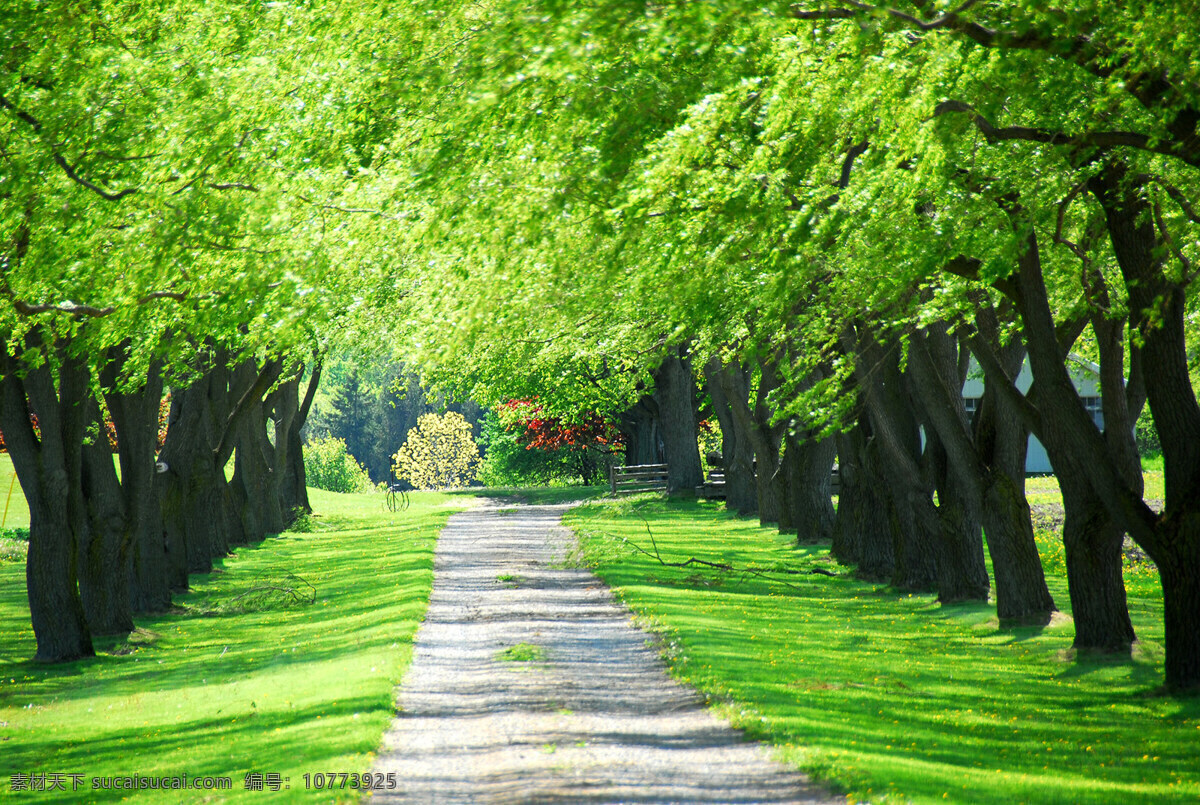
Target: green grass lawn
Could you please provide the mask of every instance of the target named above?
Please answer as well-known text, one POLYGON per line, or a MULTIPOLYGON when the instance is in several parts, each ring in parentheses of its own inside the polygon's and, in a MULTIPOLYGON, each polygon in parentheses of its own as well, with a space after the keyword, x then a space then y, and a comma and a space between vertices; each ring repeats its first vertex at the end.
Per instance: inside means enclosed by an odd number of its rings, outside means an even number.
POLYGON ((652 551, 648 528, 668 562, 697 557, 738 567, 841 570, 823 546, 798 547, 773 530, 726 514, 718 503, 668 502, 645 497, 592 503, 571 511, 566 519, 582 538, 585 560, 651 628, 661 633, 664 652, 677 676, 701 690, 751 736, 773 743, 782 757, 854 799, 884 802, 1194 802, 1200 799, 1200 699, 1178 700, 1158 694, 1162 673, 1162 602, 1154 572, 1131 567, 1127 577, 1131 613, 1141 640, 1131 660, 1076 659, 1071 650, 1072 628, 1062 563, 1053 555, 1046 558, 1050 586, 1063 615, 1047 628, 1000 629, 991 605, 940 606, 930 595, 904 595, 845 576, 775 574, 773 580, 743 573, 666 567, 622 542, 622 537, 652 551))
POLYGON ((29 510, 13 467, 11 459, 7 453, 2 453, 0 457, 0 528, 27 528, 29 524, 29 510))
POLYGON ((139 629, 127 642, 98 644, 99 657, 52 667, 28 661, 35 651, 26 601, 23 564, 12 560, 0 564, 0 798, 57 802, 134 800, 140 802, 225 801, 354 801, 356 791, 305 790, 304 773, 365 771, 394 710, 393 691, 410 659, 412 638, 428 603, 434 541, 449 514, 468 500, 432 493, 412 493, 412 508, 397 514, 387 513, 381 495, 342 495, 309 490, 318 516, 312 533, 287 533, 239 550, 208 576, 193 576, 194 591, 176 598, 179 612, 137 620, 139 629), (92 776, 132 774, 230 776, 234 790, 142 793, 88 790, 92 776), (291 573, 316 587, 314 604, 247 603, 258 596, 237 597, 257 585, 286 583, 291 573), (12 791, 12 774, 82 773, 84 786, 73 793, 71 777, 65 778, 67 791, 37 795, 12 791), (281 775, 292 787, 278 792, 246 791, 243 783, 248 772, 281 775))

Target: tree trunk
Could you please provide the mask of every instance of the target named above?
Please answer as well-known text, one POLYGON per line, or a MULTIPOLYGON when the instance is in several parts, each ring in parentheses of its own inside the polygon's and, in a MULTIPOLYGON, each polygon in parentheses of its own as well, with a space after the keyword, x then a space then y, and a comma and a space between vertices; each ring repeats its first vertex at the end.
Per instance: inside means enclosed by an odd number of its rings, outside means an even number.
MULTIPOLYGON (((1057 607, 1047 587, 1032 525, 1030 508, 1025 493, 1025 471, 1029 432, 1012 404, 997 390, 995 379, 988 376, 973 429, 973 440, 982 463, 989 468, 983 479, 981 518, 993 564, 998 614, 1001 624, 1045 625, 1057 607)), ((1015 379, 1023 364, 1026 349, 1018 338, 1004 346, 1000 346, 996 316, 989 312, 980 330, 986 330, 1006 371, 1015 379)))
POLYGON ((1074 649, 1128 655, 1136 637, 1128 611, 1122 564, 1123 530, 1115 523, 1084 477, 1077 471, 1059 474, 1064 506, 1063 533, 1069 591, 1075 625, 1074 649))
POLYGON ((101 383, 106 390, 105 397, 117 433, 121 478, 120 483, 130 555, 130 575, 129 594, 134 613, 163 612, 170 607, 171 576, 162 524, 160 484, 156 472, 156 459, 159 417, 163 386, 160 364, 151 365, 143 388, 132 391, 121 391, 116 387, 122 356, 115 356, 101 373, 101 383))
POLYGON ((856 565, 858 577, 875 582, 884 581, 892 577, 895 569, 894 543, 886 485, 879 467, 877 445, 868 437, 869 427, 866 417, 861 416, 858 424, 850 432, 837 436, 840 490, 833 535, 832 552, 840 562, 856 565))
POLYGON ((973 452, 969 437, 969 425, 961 393, 968 366, 967 356, 943 323, 935 322, 913 333, 910 344, 909 370, 906 376, 914 399, 919 399, 925 439, 922 462, 936 489, 938 591, 941 602, 987 601, 989 589, 980 523, 982 477, 986 470, 973 452))
POLYGON ((669 495, 694 495, 695 489, 704 482, 699 452, 696 413, 695 382, 689 361, 680 354, 679 350, 672 350, 655 373, 654 399, 657 404, 668 470, 667 491, 669 495))
POLYGON ((761 525, 778 525, 781 531, 791 531, 791 512, 783 505, 785 498, 784 476, 780 472, 780 451, 785 425, 771 425, 771 413, 767 403, 768 394, 778 385, 773 359, 759 359, 761 373, 754 408, 749 403, 748 377, 738 372, 722 372, 719 379, 739 433, 747 436, 754 452, 757 511, 761 525))
POLYGON ((1022 490, 1001 472, 990 474, 982 504, 981 517, 992 562, 996 590, 997 612, 1001 625, 1044 625, 1049 623, 1050 615, 1057 607, 1047 587, 1032 527, 1030 507, 1022 490))
MULTIPOLYGON (((30 510, 30 533, 26 567, 27 589, 32 625, 37 645, 35 660, 50 662, 66 661, 95 655, 78 591, 76 559, 82 533, 87 527, 82 497, 82 450, 88 394, 88 372, 85 363, 62 353, 56 389, 49 359, 37 367, 23 366, 0 349, 3 365, 0 422, 12 461, 30 510), (40 438, 34 433, 29 416, 36 415, 40 429, 40 438)), ((28 339, 29 347, 43 347, 40 339, 32 335, 28 339)))
MULTIPOLYGON (((102 435, 92 443, 83 446, 82 485, 87 514, 88 525, 79 544, 78 575, 81 601, 90 632, 94 635, 126 635, 134 629, 129 586, 131 571, 131 535, 127 525, 126 511, 108 440, 102 435)), ((99 409, 93 400, 89 405, 93 412, 92 421, 103 427, 99 409)))
POLYGON ((657 405, 651 395, 646 395, 621 415, 619 428, 625 440, 625 465, 641 465, 662 463, 662 456, 659 449, 657 413, 657 405))
POLYGON ((707 385, 722 432, 722 455, 724 463, 726 510, 735 512, 741 515, 754 515, 757 511, 757 494, 754 473, 753 449, 749 435, 741 427, 732 410, 732 405, 726 393, 726 387, 742 389, 748 386, 747 374, 741 366, 734 364, 723 366, 718 356, 707 363, 704 371, 707 385), (726 374, 730 375, 728 379, 723 379, 726 374))
POLYGON ((1172 642, 1165 661, 1165 687, 1174 693, 1200 693, 1200 577, 1200 518, 1193 514, 1188 520, 1172 523, 1177 530, 1173 543, 1177 553, 1159 566, 1164 599, 1164 621, 1166 633, 1172 642))
POLYGON ((849 331, 843 335, 843 346, 846 352, 855 356, 855 374, 874 436, 879 442, 881 464, 887 489, 889 530, 893 538, 894 568, 892 582, 897 589, 909 591, 932 591, 938 588, 937 544, 941 529, 932 499, 933 490, 922 472, 919 421, 914 411, 908 384, 899 364, 899 343, 880 344, 869 328, 860 325, 857 332, 849 331))
MULTIPOLYGON (((929 500, 936 521, 937 547, 938 600, 943 603, 958 603, 968 601, 988 601, 989 586, 977 507, 964 486, 964 478, 950 470, 948 460, 936 432, 927 424, 925 453, 935 480, 938 501, 935 507, 929 500)), ((926 506, 926 499, 922 496, 921 505, 926 506)))
MULTIPOLYGON (((1124 583, 1121 572, 1121 529, 1105 506, 1103 496, 1097 493, 1092 463, 1107 460, 1107 446, 1084 408, 1064 363, 1064 348, 1059 341, 1043 279, 1036 233, 1027 233, 1010 292, 1020 310, 1034 383, 1026 401, 1016 392, 1006 371, 994 361, 984 367, 999 389, 1004 389, 1016 408, 1022 403, 1033 409, 1037 435, 1044 444, 1062 490, 1064 509, 1064 543, 1067 555, 1067 575, 1076 632, 1076 649, 1128 653, 1134 635, 1126 607, 1124 583)), ((987 356, 991 350, 982 344, 978 353, 987 356)))
MULTIPOLYGON (((280 488, 279 477, 272 466, 276 448, 270 442, 266 433, 269 423, 264 402, 259 398, 248 400, 245 417, 238 429, 239 436, 236 441, 235 467, 231 487, 232 495, 241 524, 241 532, 248 542, 257 542, 269 534, 278 534, 284 529, 283 516, 280 506, 280 488)), ((245 396, 259 375, 259 369, 254 359, 249 359, 234 369, 231 385, 231 397, 239 399, 245 396)))
MULTIPOLYGON (((1109 236, 1127 289, 1131 329, 1142 337, 1139 361, 1152 416, 1160 437, 1164 454, 1165 507, 1158 516, 1140 501, 1141 490, 1119 490, 1117 495, 1099 494, 1112 514, 1156 563, 1163 584, 1165 609, 1165 683, 1168 690, 1189 691, 1200 689, 1200 455, 1200 410, 1190 378, 1186 318, 1186 288, 1166 273, 1163 261, 1168 252, 1158 237, 1145 189, 1127 176, 1124 164, 1112 161, 1089 181, 1089 188, 1104 210, 1109 236)), ((1099 493, 1103 487, 1102 468, 1089 467, 1098 476, 1092 480, 1099 493)), ((1114 462, 1123 475, 1123 456, 1118 454, 1114 462)))
POLYGON ((286 454, 277 462, 283 467, 283 476, 281 482, 281 508, 289 518, 288 525, 302 513, 312 513, 312 508, 307 494, 306 475, 303 457, 303 445, 301 432, 306 422, 320 381, 322 366, 319 360, 312 369, 304 399, 300 404, 281 435, 277 429, 276 446, 282 443, 286 445, 286 454))
POLYGON ((831 473, 836 454, 836 442, 831 438, 816 440, 810 432, 805 436, 787 435, 783 460, 788 491, 787 504, 791 511, 791 519, 797 531, 797 538, 800 543, 832 541, 835 512, 832 504, 831 473))
POLYGON ((173 393, 167 433, 160 460, 166 467, 161 501, 163 522, 172 561, 172 590, 187 589, 186 574, 211 572, 215 549, 212 531, 223 526, 222 505, 218 492, 213 489, 215 470, 211 446, 208 442, 210 427, 207 417, 208 386, 211 382, 210 374, 205 374, 190 386, 173 393))

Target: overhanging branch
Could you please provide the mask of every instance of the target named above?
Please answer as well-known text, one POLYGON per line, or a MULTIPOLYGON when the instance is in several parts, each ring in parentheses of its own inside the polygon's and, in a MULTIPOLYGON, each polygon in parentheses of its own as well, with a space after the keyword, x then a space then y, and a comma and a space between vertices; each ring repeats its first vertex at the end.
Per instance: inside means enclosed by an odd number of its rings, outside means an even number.
POLYGON ((1038 127, 1015 126, 997 127, 981 114, 970 104, 956 100, 949 100, 938 103, 930 119, 953 113, 965 113, 989 143, 1008 141, 1025 141, 1082 148, 1107 149, 1117 147, 1129 147, 1139 150, 1176 157, 1189 164, 1200 167, 1200 154, 1170 140, 1165 140, 1136 132, 1124 131, 1099 131, 1073 135, 1062 131, 1038 127))
MULTIPOLYGON (((52 147, 47 146, 54 161, 71 180, 109 201, 118 201, 137 192, 138 188, 128 188, 115 192, 109 192, 81 176, 57 150, 52 147)), ((0 93, 0 107, 7 109, 33 129, 34 133, 40 136, 43 128, 41 123, 37 118, 25 111, 18 108, 4 95, 0 93)))

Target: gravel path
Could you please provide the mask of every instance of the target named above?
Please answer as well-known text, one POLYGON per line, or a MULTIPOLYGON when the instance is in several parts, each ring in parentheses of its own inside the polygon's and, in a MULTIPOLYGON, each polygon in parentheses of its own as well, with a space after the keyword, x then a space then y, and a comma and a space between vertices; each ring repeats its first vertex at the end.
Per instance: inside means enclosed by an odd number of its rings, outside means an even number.
POLYGON ((373 772, 396 773, 399 789, 374 793, 372 802, 470 802, 475 803, 626 802, 802 803, 834 801, 705 710, 695 693, 670 679, 646 634, 632 627, 628 611, 615 603, 606 587, 589 572, 560 566, 575 539, 559 522, 565 506, 504 506, 495 502, 452 516, 438 543, 433 591, 427 618, 417 634, 413 663, 399 692, 400 713, 386 735, 373 772))

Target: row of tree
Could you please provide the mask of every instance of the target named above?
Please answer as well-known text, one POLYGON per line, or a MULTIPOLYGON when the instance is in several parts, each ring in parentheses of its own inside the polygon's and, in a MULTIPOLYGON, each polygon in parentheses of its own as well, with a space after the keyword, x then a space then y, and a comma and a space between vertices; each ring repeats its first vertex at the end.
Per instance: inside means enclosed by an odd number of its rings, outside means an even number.
POLYGON ((831 535, 838 555, 904 588, 935 589, 945 601, 986 597, 984 529, 1002 618, 1043 620, 1052 608, 1030 534, 1020 455, 1029 429, 1045 443, 1063 491, 1068 572, 1078 647, 1127 651, 1133 638, 1120 579, 1120 536, 1127 532, 1157 564, 1164 591, 1167 687, 1200 688, 1200 407, 1196 399, 1195 263, 1200 257, 1200 70, 1184 33, 1194 28, 1185 3, 1151 3, 1153 14, 1105 0, 1050 9, 1040 2, 758 2, 561 4, 560 0, 368 4, 110 3, 87 9, 17 4, 0 11, 0 161, 2 427, 31 506, 30 597, 40 657, 54 660, 87 652, 81 557, 121 555, 102 520, 141 522, 156 482, 164 523, 180 522, 172 564, 203 568, 238 532, 187 537, 190 522, 212 520, 224 459, 233 455, 249 499, 269 466, 284 467, 299 406, 299 357, 340 342, 389 340, 429 365, 431 378, 487 405, 535 399, 545 417, 576 425, 599 411, 620 429, 632 463, 666 457, 676 490, 698 484, 696 379, 702 376, 724 435, 731 506, 807 536, 831 535), (1163 445, 1166 493, 1160 511, 1144 498, 1131 426, 1146 401, 1163 445), (1088 416, 1063 362, 1072 349, 1100 364, 1104 431, 1088 416), (121 467, 119 496, 86 435, 106 409, 132 462, 121 467), (173 387, 172 429, 156 475, 148 431, 160 381, 173 387), (972 420, 959 395, 970 354, 983 369, 988 390, 972 420), (835 516, 824 483, 836 449, 844 485, 835 516), (1026 356, 1035 381, 1025 393, 1013 381, 1026 356))
POLYGON ((1200 410, 1196 398, 1195 260, 1200 259, 1200 66, 1178 38, 1194 28, 1179 4, 1158 4, 1150 15, 1108 1, 1052 10, 1039 3, 754 3, 568 5, 548 1, 430 4, 397 106, 418 196, 407 232, 426 257, 425 280, 406 301, 404 317, 436 372, 488 403, 533 398, 564 419, 603 410, 621 427, 634 463, 660 439, 677 489, 700 481, 695 445, 696 379, 702 377, 724 435, 730 506, 811 538, 830 537, 837 556, 902 589, 935 589, 943 601, 987 600, 984 532, 993 563, 996 604, 1003 620, 1045 621, 1056 606, 1043 579, 1024 492, 1024 455, 1029 431, 1045 444, 1063 492, 1067 567, 1077 648, 1128 652, 1134 638, 1121 576, 1121 542, 1126 532, 1154 560, 1164 591, 1167 687, 1179 691, 1200 688, 1200 410), (1163 446, 1166 493, 1161 505, 1145 500, 1133 426, 1146 401, 1163 446), (1099 364, 1104 427, 1095 426, 1064 363, 1072 350, 1099 364), (972 417, 960 394, 972 358, 982 368, 987 390, 972 417), (827 481, 836 452, 843 487, 835 515, 827 481), (1026 359, 1035 380, 1026 392, 1014 382, 1026 359))
POLYGON ((352 333, 398 293, 397 266, 374 231, 386 212, 367 204, 375 188, 362 103, 373 92, 355 9, 306 11, 283 4, 113 2, 89 5, 10 3, 0 13, 0 320, 0 427, 30 509, 27 587, 38 660, 59 661, 92 654, 91 635, 129 632, 134 612, 163 611, 191 573, 207 571, 229 548, 282 530, 297 510, 308 509, 299 437, 319 379, 320 367, 306 368, 340 331, 352 333), (164 444, 158 449, 159 411, 166 387, 172 400, 164 444), (106 420, 115 427, 117 461, 102 432, 106 420))

